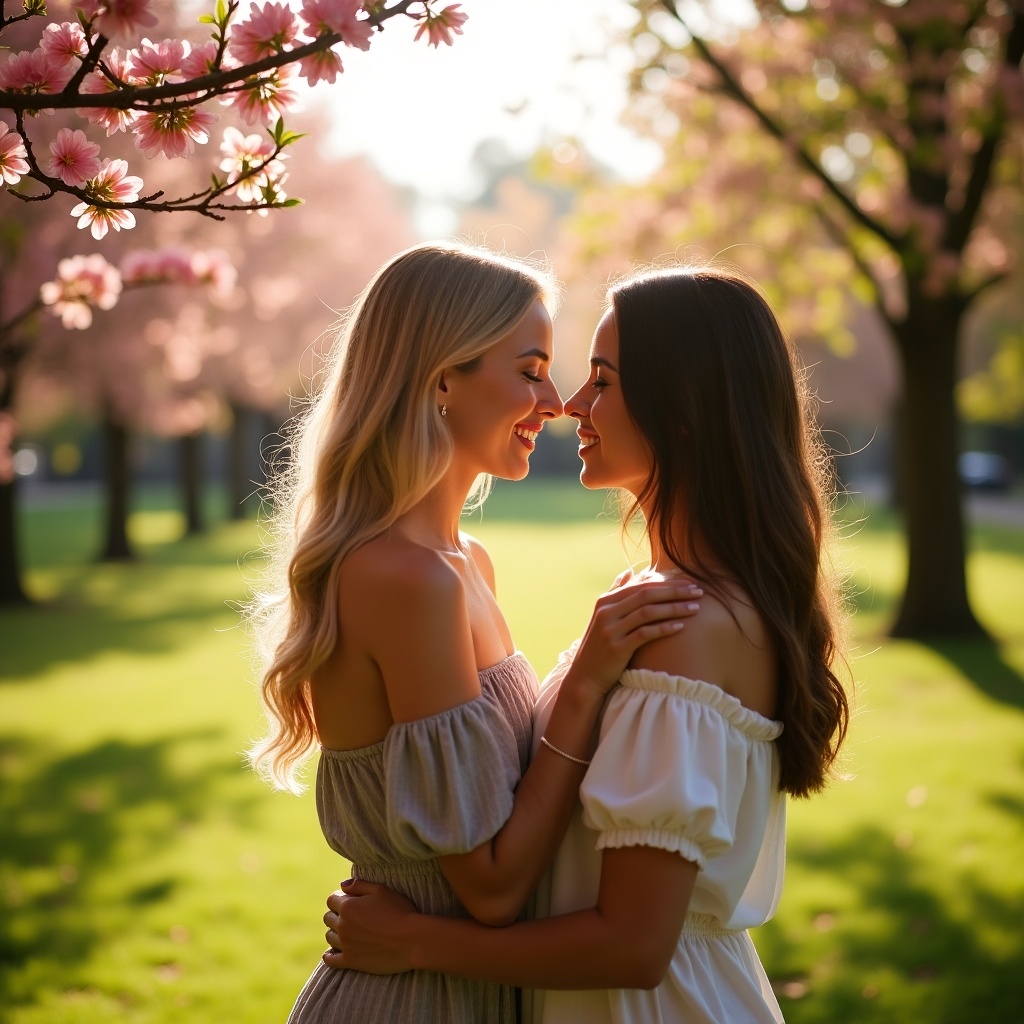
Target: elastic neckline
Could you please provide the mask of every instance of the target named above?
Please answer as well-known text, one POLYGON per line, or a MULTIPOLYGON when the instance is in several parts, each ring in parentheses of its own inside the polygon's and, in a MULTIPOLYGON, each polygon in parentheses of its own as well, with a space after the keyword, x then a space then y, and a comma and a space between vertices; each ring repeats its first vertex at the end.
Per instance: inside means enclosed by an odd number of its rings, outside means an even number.
POLYGON ((624 689, 662 693, 695 701, 715 711, 731 724, 753 739, 764 740, 774 740, 783 732, 783 723, 769 718, 747 707, 737 698, 727 693, 719 685, 706 681, 649 669, 628 669, 621 675, 621 683, 624 689))
MULTIPOLYGON (((383 752, 386 738, 364 747, 342 749, 320 746, 321 754, 336 760, 356 760, 370 756, 377 752, 383 752)), ((525 655, 518 649, 490 667, 478 670, 478 678, 485 682, 505 668, 516 659, 524 659, 525 655)), ((399 725, 411 723, 393 723, 391 730, 399 725)), ((449 712, 456 709, 452 707, 449 712)), ((456 705, 457 708, 464 705, 456 705)), ((477 697, 472 700, 481 699, 477 697)))

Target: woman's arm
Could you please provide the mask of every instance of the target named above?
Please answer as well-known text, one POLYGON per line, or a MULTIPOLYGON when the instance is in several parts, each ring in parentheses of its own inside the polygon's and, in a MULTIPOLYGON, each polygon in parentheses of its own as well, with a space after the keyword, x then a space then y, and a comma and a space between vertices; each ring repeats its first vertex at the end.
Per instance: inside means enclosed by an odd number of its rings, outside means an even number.
MULTIPOLYGON (((441 713, 477 697, 480 693, 465 588, 457 573, 434 553, 414 552, 393 565, 378 557, 350 596, 350 627, 379 668, 394 723, 407 723, 441 713)), ((555 852, 573 811, 586 765, 542 747, 516 788, 512 815, 492 839, 468 853, 439 857, 440 867, 461 902, 476 919, 492 925, 508 924, 518 917, 555 852)), ((597 719, 607 693, 640 645, 679 632, 683 618, 693 614, 700 591, 685 581, 673 580, 622 586, 600 596, 579 650, 563 681, 545 734, 548 742, 582 762, 587 757, 597 719)), ((491 765, 466 765, 466 771, 490 771, 491 765)))
POLYGON ((405 900, 384 887, 358 881, 331 895, 325 920, 328 941, 336 951, 323 955, 328 966, 353 968, 374 973, 392 973, 412 969, 426 969, 460 977, 542 989, 651 988, 660 984, 676 949, 698 870, 697 865, 674 852, 644 846, 605 850, 603 854, 599 895, 596 907, 546 919, 492 929, 474 922, 417 914, 405 900))
POLYGON ((674 582, 635 585, 612 590, 599 598, 585 636, 564 678, 545 731, 545 739, 564 755, 543 744, 516 789, 513 813, 491 841, 466 854, 441 857, 438 864, 460 900, 477 920, 490 925, 508 925, 520 915, 557 849, 575 807, 600 710, 606 696, 637 649, 648 641, 677 633, 682 627, 682 617, 693 614, 697 607, 692 599, 700 594, 691 584, 674 582))

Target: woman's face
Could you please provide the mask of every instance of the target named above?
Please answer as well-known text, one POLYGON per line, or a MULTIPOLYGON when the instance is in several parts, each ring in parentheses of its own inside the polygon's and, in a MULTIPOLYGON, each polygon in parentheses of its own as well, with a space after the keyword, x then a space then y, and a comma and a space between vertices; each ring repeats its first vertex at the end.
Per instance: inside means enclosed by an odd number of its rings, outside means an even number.
POLYGON ((647 481, 651 468, 651 458, 647 447, 628 413, 622 391, 619 373, 619 337, 613 310, 609 308, 596 329, 590 352, 590 374, 588 380, 565 404, 565 413, 578 421, 577 432, 580 438, 579 454, 583 462, 581 481, 588 488, 623 488, 636 495, 647 481))
POLYGON ((549 373, 553 355, 551 319, 543 303, 538 300, 527 315, 513 331, 486 351, 475 368, 467 372, 446 370, 438 401, 446 407, 446 422, 456 446, 456 459, 470 471, 515 480, 524 478, 529 470, 529 456, 535 447, 536 438, 546 421, 562 415, 562 402, 549 373))

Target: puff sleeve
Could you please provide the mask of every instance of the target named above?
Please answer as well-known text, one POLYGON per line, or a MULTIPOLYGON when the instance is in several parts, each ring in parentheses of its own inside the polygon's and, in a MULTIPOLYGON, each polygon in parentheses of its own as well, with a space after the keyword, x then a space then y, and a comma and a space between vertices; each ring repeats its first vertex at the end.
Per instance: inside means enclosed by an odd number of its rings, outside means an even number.
POLYGON ((384 773, 387 830, 398 853, 418 859, 468 852, 494 836, 511 814, 514 790, 520 778, 520 759, 515 735, 500 709, 483 696, 430 717, 392 726, 384 742, 384 773))
POLYGON ((730 850, 736 840, 737 822, 747 817, 764 818, 774 791, 775 755, 773 740, 782 732, 782 725, 757 714, 711 683, 645 670, 628 670, 609 700, 602 724, 599 744, 580 790, 584 825, 598 832, 597 850, 646 844, 675 852, 705 868, 708 861, 730 850))

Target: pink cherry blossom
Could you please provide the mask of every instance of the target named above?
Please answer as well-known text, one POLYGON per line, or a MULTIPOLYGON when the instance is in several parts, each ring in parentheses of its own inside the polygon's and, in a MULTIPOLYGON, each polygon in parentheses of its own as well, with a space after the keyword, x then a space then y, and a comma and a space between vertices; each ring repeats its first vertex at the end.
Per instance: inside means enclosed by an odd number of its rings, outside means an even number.
POLYGON ((18 133, 11 131, 8 125, 0 120, 0 177, 5 185, 12 185, 17 184, 21 177, 29 172, 30 167, 27 161, 27 153, 23 139, 18 133))
POLYGON ((364 50, 368 50, 374 27, 369 20, 355 17, 362 8, 362 0, 303 0, 300 16, 307 24, 307 34, 314 38, 331 33, 339 34, 346 44, 364 50))
MULTIPOLYGON (((125 131, 134 123, 138 116, 138 112, 130 109, 102 108, 83 108, 79 112, 91 122, 104 126, 108 137, 118 131, 125 131)), ((108 73, 118 82, 128 86, 137 84, 137 80, 132 77, 128 69, 128 55, 117 48, 113 48, 105 55, 104 62, 108 73)), ((84 80, 81 91, 88 94, 99 94, 118 90, 118 85, 106 74, 98 69, 84 80)))
POLYGON ((283 159, 269 160, 275 148, 269 136, 258 134, 244 136, 235 127, 227 127, 224 132, 221 150, 224 157, 219 166, 221 170, 226 172, 233 186, 227 190, 228 194, 235 193, 241 202, 261 202, 263 193, 262 188, 269 182, 279 179, 284 173, 283 159), (254 173, 255 168, 261 169, 254 173))
POLYGON ((83 329, 89 327, 92 321, 92 306, 107 310, 116 305, 122 289, 122 279, 117 269, 98 254, 86 256, 80 255, 61 260, 58 264, 56 280, 44 283, 40 290, 40 299, 55 315, 60 316, 64 327, 83 329))
POLYGON ((313 86, 322 81, 333 83, 338 75, 344 71, 339 55, 334 48, 319 51, 299 61, 300 76, 306 79, 309 86, 313 86))
POLYGON ((40 47, 33 51, 25 51, 9 55, 7 59, 0 67, 0 88, 29 94, 46 93, 55 93, 61 91, 73 75, 74 69, 61 57, 56 57, 40 47))
POLYGON ((237 270, 224 250, 218 249, 194 251, 191 255, 191 266, 193 274, 198 282, 209 285, 214 295, 225 299, 233 292, 237 281, 237 270))
POLYGON ((247 19, 232 28, 228 43, 229 52, 244 65, 264 57, 280 52, 295 40, 298 30, 294 14, 285 4, 266 2, 262 8, 254 4, 247 19))
POLYGON ((147 39, 143 39, 139 47, 128 52, 129 71, 136 79, 149 85, 159 85, 169 80, 175 80, 190 49, 189 43, 174 39, 166 39, 159 43, 154 43, 147 39))
POLYGON ((191 251, 178 247, 167 247, 159 250, 138 250, 128 253, 121 262, 121 275, 126 284, 178 283, 192 286, 200 280, 193 269, 191 251))
POLYGON ((414 38, 417 40, 426 33, 428 40, 428 44, 436 48, 440 44, 453 45, 454 35, 459 35, 463 33, 462 25, 468 20, 468 16, 459 10, 460 4, 454 4, 445 8, 438 14, 426 13, 417 30, 414 38))
POLYGON ((52 157, 47 169, 50 174, 61 179, 67 186, 80 186, 97 175, 100 168, 100 146, 89 141, 84 132, 63 127, 59 131, 57 137, 49 146, 52 157))
POLYGON ((120 273, 124 284, 133 286, 166 283, 193 286, 201 284, 209 285, 215 294, 226 296, 233 291, 237 277, 237 272, 226 252, 220 249, 206 250, 191 250, 175 245, 155 250, 136 250, 128 253, 121 262, 120 273))
MULTIPOLYGON (((98 175, 85 186, 92 197, 109 203, 129 204, 137 201, 143 184, 142 178, 128 174, 128 163, 120 159, 112 160, 106 159, 98 175)), ((99 207, 83 201, 71 210, 71 216, 78 218, 78 228, 90 227, 93 238, 100 239, 104 237, 111 226, 118 231, 135 227, 135 216, 129 209, 99 207)))
POLYGON ((298 98, 293 82, 295 71, 291 65, 278 68, 263 75, 246 80, 242 88, 231 94, 225 102, 230 106, 234 106, 242 120, 251 125, 261 122, 270 125, 279 116, 294 105, 298 98))
MULTIPOLYGON (((204 76, 218 69, 216 62, 218 48, 216 43, 212 40, 194 46, 181 63, 180 70, 183 79, 188 80, 204 76)), ((234 62, 229 60, 223 60, 221 67, 227 68, 233 67, 234 62)))
POLYGON ((88 7, 84 4, 80 5, 88 11, 90 7, 99 13, 94 25, 95 30, 110 40, 128 43, 132 42, 140 36, 142 32, 157 25, 158 20, 150 9, 150 0, 104 0, 100 3, 93 1, 88 7))
POLYGON ((49 54, 65 61, 70 61, 85 56, 88 50, 88 44, 81 26, 76 22, 51 23, 46 26, 40 44, 40 48, 49 54))
POLYGON ((135 146, 151 158, 162 152, 168 158, 188 157, 193 153, 196 143, 205 144, 209 138, 209 128, 216 120, 215 116, 198 107, 181 107, 142 113, 139 117, 133 129, 136 135, 135 146))

